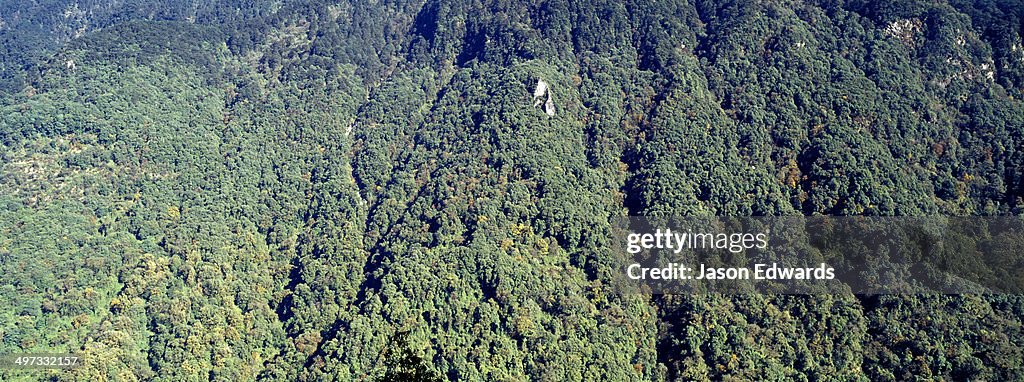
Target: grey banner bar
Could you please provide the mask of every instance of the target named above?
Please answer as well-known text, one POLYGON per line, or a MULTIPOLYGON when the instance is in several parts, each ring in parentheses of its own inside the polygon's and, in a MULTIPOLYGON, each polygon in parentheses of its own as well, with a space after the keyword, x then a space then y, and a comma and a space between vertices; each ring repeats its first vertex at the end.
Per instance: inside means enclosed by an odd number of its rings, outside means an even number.
POLYGON ((701 293, 844 294, 899 294, 1024 293, 1024 220, 1018 217, 814 217, 665 218, 661 219, 634 217, 623 219, 613 229, 621 260, 613 276, 613 284, 630 293, 665 294, 701 293))

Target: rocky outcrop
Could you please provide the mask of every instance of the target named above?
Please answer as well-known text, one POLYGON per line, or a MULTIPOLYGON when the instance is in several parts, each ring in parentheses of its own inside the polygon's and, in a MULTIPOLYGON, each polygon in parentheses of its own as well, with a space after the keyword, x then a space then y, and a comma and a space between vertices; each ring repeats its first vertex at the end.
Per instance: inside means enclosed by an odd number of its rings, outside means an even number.
POLYGON ((541 107, 546 114, 552 118, 555 114, 555 109, 548 83, 539 79, 533 95, 534 97, 534 107, 541 107))

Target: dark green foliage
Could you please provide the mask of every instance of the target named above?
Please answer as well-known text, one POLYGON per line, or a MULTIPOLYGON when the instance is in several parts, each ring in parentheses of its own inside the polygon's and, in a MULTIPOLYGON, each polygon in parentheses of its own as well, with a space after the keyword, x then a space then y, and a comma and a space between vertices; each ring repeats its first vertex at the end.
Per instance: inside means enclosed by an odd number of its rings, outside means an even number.
POLYGON ((1013 1, 504 1, 309 1, 119 2, 11 1, 0 6, 0 275, 0 353, 78 351, 87 365, 69 372, 0 372, 2 380, 310 381, 565 380, 1021 380, 1024 376, 1021 296, 643 296, 619 292, 610 280, 622 251, 610 239, 613 221, 627 215, 1019 215, 1024 204, 1024 49, 1021 5, 1013 1), (549 92, 534 98, 540 81, 549 92))

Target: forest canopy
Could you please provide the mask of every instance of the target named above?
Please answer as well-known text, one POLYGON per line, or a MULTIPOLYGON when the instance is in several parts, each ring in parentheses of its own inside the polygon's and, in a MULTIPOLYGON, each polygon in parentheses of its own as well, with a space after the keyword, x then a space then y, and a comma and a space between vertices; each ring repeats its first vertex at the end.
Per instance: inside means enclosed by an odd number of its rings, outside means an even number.
MULTIPOLYGON (((1024 204, 1024 3, 1012 0, 735 0, 594 0, 163 1, 11 0, 0 5, 0 354, 74 353, 83 363, 69 370, 0 370, 0 380, 111 381, 429 381, 850 380, 1024 380, 1024 298, 1020 295, 639 295, 620 292, 611 282, 621 251, 611 240, 614 221, 629 216, 1021 216, 1024 204)), ((1021 277, 1009 263, 1005 275, 1021 277)))

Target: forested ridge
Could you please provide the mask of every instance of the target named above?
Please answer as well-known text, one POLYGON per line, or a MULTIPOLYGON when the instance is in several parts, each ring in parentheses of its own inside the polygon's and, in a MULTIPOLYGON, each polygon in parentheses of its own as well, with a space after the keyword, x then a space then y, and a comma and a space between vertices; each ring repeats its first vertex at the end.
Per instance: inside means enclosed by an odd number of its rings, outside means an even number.
POLYGON ((798 1, 594 0, 161 1, 14 0, 0 4, 0 336, 0 354, 72 352, 83 356, 82 366, 66 371, 0 370, 0 380, 149 381, 337 381, 928 380, 1024 380, 1024 297, 1017 295, 641 295, 624 293, 609 283, 621 254, 609 231, 621 217, 808 215, 930 216, 1022 215, 1024 191, 1024 4, 1013 0, 798 1))

